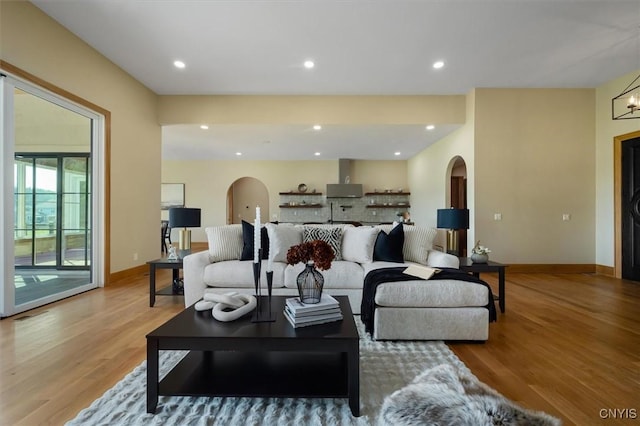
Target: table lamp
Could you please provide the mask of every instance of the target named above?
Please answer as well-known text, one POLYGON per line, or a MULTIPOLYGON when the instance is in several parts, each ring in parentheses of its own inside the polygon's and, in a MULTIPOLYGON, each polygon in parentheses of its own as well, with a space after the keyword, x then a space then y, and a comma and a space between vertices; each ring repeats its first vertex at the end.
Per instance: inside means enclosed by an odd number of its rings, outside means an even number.
POLYGON ((447 253, 459 256, 458 237, 457 229, 468 229, 469 225, 469 209, 456 209, 452 207, 448 209, 437 209, 437 228, 447 229, 447 253))
POLYGON ((191 232, 188 227, 201 227, 201 208, 169 208, 169 226, 172 228, 181 228, 179 236, 179 248, 181 251, 186 250, 190 250, 191 246, 191 232))

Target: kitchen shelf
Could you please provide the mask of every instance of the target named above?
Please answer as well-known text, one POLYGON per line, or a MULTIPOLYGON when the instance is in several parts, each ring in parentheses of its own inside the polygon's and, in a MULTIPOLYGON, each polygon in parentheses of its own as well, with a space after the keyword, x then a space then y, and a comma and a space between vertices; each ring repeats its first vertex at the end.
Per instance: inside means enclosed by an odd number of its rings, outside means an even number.
POLYGON ((404 195, 407 196, 412 194, 409 192, 386 192, 382 191, 384 192, 368 192, 363 195, 368 196, 383 196, 381 195, 387 196, 391 195, 402 196, 404 195))
POLYGON ((302 204, 292 205, 286 204, 282 204, 278 206, 280 207, 278 208, 321 208, 324 206, 321 204, 302 204))
POLYGON ((279 195, 286 195, 305 196, 320 196, 323 194, 320 192, 280 192, 279 195))
POLYGON ((369 204, 365 207, 368 208, 410 208, 410 204, 391 204, 393 205, 387 204, 388 205, 380 204, 369 204))

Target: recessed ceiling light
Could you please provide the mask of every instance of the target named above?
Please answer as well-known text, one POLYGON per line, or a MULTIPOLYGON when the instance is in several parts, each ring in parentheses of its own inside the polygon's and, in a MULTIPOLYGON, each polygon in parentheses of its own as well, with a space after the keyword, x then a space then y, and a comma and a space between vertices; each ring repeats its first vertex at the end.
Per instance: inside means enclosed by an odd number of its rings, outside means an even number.
POLYGON ((401 154, 401 152, 395 152, 394 155, 396 156, 400 156, 401 154))
POLYGON ((314 154, 315 156, 319 156, 322 154, 319 152, 315 152, 314 154))
POLYGON ((436 61, 435 63, 434 61, 433 68, 436 69, 440 69, 444 67, 444 62, 442 61, 436 61))
POLYGON ((427 125, 426 128, 426 130, 432 130, 436 127, 433 125, 427 125))
POLYGON ((322 126, 320 125, 314 125, 313 128, 315 130, 321 130, 322 128, 322 126))
POLYGON ((243 154, 240 152, 236 152, 236 156, 240 156, 243 154))
POLYGON ((209 128, 209 126, 207 125, 201 125, 200 128, 204 130, 210 129, 209 128))
POLYGON ((173 63, 176 68, 183 69, 186 67, 185 63, 179 60, 177 60, 173 63))
POLYGON ((315 65, 313 61, 309 60, 306 60, 304 63, 304 67, 308 69, 310 69, 314 68, 315 65))

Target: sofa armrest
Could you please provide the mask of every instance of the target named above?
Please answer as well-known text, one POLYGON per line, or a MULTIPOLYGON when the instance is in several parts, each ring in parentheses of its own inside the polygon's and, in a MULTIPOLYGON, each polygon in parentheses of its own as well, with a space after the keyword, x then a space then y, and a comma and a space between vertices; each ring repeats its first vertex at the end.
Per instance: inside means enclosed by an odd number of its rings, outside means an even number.
POLYGON ((427 264, 428 266, 438 268, 459 268, 459 258, 453 255, 434 250, 428 250, 427 264))
POLYGON ((205 267, 212 263, 210 259, 208 250, 187 255, 183 259, 184 293, 185 307, 188 307, 198 301, 203 297, 206 286, 204 282, 204 271, 205 267))

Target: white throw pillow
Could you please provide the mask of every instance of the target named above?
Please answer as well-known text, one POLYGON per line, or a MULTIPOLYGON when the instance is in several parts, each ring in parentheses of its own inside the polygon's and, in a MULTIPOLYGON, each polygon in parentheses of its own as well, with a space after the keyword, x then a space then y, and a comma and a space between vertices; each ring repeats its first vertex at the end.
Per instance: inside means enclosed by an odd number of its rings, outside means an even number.
POLYGON ((205 231, 207 235, 209 247, 209 254, 212 262, 216 262, 228 260, 235 260, 239 259, 242 252, 243 242, 242 226, 239 224, 226 225, 213 227, 207 227, 205 231))
POLYGON ((345 228, 343 232, 342 247, 342 256, 343 260, 361 263, 371 263, 373 260, 373 254, 376 238, 379 232, 379 229, 372 227, 363 226, 361 227, 353 227, 345 228))
POLYGON ((303 228, 301 227, 288 225, 278 225, 267 223, 266 226, 269 239, 269 260, 272 262, 286 262, 286 256, 289 249, 291 247, 302 243, 303 233, 303 228))
POLYGON ((433 245, 433 241, 436 235, 437 231, 435 228, 422 227, 417 226, 405 225, 403 229, 404 230, 405 238, 403 249, 403 254, 405 262, 414 262, 427 265, 428 251, 432 249, 433 245))

